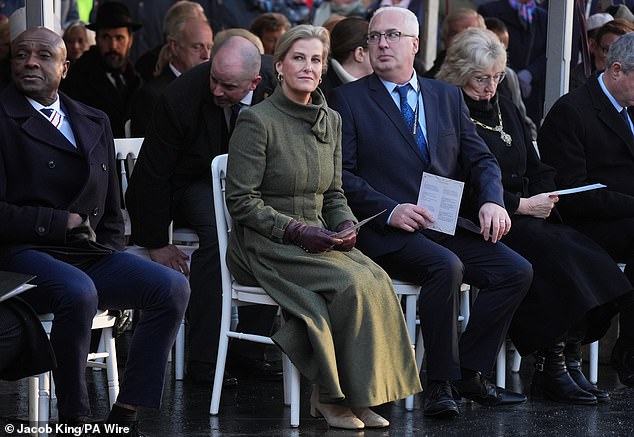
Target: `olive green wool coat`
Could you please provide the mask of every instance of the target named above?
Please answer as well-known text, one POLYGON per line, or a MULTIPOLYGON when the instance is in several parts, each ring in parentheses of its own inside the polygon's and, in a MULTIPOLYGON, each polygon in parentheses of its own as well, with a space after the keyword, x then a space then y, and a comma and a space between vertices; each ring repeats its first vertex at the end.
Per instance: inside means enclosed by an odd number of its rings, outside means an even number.
POLYGON ((341 117, 326 105, 321 92, 312 93, 312 103, 304 105, 293 102, 278 87, 271 97, 240 115, 229 145, 226 193, 227 204, 234 221, 227 256, 228 266, 240 283, 262 286, 283 309, 287 320, 273 339, 307 378, 319 385, 322 402, 339 402, 352 406, 373 406, 408 396, 422 390, 401 308, 388 276, 381 268, 355 248, 349 252, 331 251, 311 255, 295 245, 283 244, 283 235, 291 219, 315 226, 334 229, 345 220, 356 220, 348 206, 342 189, 341 172, 341 117))

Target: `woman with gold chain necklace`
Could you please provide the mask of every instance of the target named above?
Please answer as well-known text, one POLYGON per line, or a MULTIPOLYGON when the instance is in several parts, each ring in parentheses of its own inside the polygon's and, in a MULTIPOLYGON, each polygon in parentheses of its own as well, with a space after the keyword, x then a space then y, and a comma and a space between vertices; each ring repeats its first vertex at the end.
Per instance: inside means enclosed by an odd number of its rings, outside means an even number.
POLYGON ((517 109, 509 99, 497 94, 497 86, 504 78, 506 51, 496 35, 488 30, 473 28, 464 31, 455 38, 437 78, 461 87, 472 121, 476 124, 478 133, 488 145, 501 167, 505 207, 512 219, 512 230, 504 237, 504 243, 533 263, 534 277, 530 290, 515 314, 508 334, 522 356, 536 353, 536 364, 531 389, 533 396, 542 395, 559 402, 588 405, 609 399, 609 394, 590 384, 581 371, 581 344, 599 339, 609 327, 610 320, 617 311, 617 301, 631 297, 633 288, 609 255, 588 238, 562 223, 555 207, 558 197, 554 179, 554 169, 541 163, 517 109))

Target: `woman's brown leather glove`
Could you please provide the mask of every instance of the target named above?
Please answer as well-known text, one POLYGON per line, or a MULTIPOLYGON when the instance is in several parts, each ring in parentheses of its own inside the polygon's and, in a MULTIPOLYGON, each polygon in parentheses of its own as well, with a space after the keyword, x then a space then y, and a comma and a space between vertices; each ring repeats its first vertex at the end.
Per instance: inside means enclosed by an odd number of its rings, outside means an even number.
MULTIPOLYGON (((341 237, 342 243, 335 245, 334 248, 335 250, 347 252, 353 249, 356 243, 356 230, 351 230, 349 233, 341 237)), ((336 231, 339 232, 354 226, 354 222, 351 220, 346 220, 337 226, 336 231)))
POLYGON ((284 243, 291 243, 300 247, 310 253, 321 253, 333 248, 336 245, 341 243, 341 239, 331 237, 336 233, 325 229, 301 223, 295 220, 291 220, 285 231, 283 239, 284 243))

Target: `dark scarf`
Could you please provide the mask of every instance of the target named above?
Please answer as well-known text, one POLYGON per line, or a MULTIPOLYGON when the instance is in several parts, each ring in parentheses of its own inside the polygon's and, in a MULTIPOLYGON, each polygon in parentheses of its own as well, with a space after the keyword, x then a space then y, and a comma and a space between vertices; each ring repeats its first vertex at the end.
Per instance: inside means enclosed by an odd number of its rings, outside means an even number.
POLYGON ((482 100, 475 100, 471 98, 463 91, 464 100, 470 112, 472 118, 490 126, 494 126, 498 125, 498 94, 496 93, 490 101, 482 100))

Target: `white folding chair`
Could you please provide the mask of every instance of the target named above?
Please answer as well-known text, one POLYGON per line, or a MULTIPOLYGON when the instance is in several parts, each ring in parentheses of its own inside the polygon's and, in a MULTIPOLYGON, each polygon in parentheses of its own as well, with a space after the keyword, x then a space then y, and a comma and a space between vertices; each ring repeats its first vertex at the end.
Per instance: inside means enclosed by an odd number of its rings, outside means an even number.
MULTIPOLYGON (((421 289, 420 285, 409 283, 392 278, 392 282, 395 292, 400 299, 405 299, 405 318, 411 345, 414 350, 416 350, 416 337, 417 321, 416 312, 417 302, 421 289)), ((414 408, 414 394, 405 398, 405 407, 407 411, 412 411, 414 408)), ((420 367, 416 367, 420 370, 420 367)))
MULTIPOLYGON (((210 406, 210 415, 218 415, 227 352, 230 338, 232 338, 266 344, 274 344, 270 337, 236 332, 231 329, 232 307, 242 305, 278 305, 262 288, 241 285, 234 280, 229 271, 226 262, 226 256, 228 240, 232 227, 232 220, 226 206, 225 197, 225 185, 227 154, 214 157, 211 165, 214 206, 220 255, 222 282, 222 312, 220 334, 214 381, 210 406)), ((300 375, 298 370, 290 361, 286 355, 283 356, 284 403, 291 407, 290 422, 291 427, 299 427, 300 385, 300 375)))
MULTIPOLYGON (((460 314, 457 321, 461 323, 461 333, 465 330, 470 317, 470 285, 462 283, 460 290, 460 314)), ((420 320, 416 321, 418 327, 417 331, 416 346, 415 350, 416 352, 416 360, 419 371, 422 367, 422 363, 425 351, 422 333, 420 326, 420 320)))
MULTIPOLYGON (((127 190, 129 179, 135 163, 140 151, 144 138, 118 138, 114 140, 115 146, 116 160, 120 176, 122 199, 125 199, 125 194, 127 190)), ((185 366, 185 321, 182 320, 175 342, 174 350, 175 360, 175 380, 184 380, 185 366)), ((128 246, 126 251, 151 261, 150 256, 145 248, 138 246, 128 246)), ((125 235, 131 235, 131 226, 127 210, 124 203, 122 203, 125 226, 125 235)), ((180 249, 190 256, 195 248, 188 246, 179 246, 180 249)))
MULTIPOLYGON (((93 319, 92 329, 102 329, 101 338, 97 352, 88 354, 87 366, 100 369, 106 369, 108 386, 109 402, 111 408, 119 394, 117 359, 115 341, 112 334, 116 318, 105 311, 99 310, 93 319)), ((37 422, 44 424, 49 422, 51 399, 55 399, 53 380, 49 371, 29 378, 29 423, 37 422)), ((53 314, 44 314, 39 317, 46 334, 50 336, 54 317, 53 314)))

